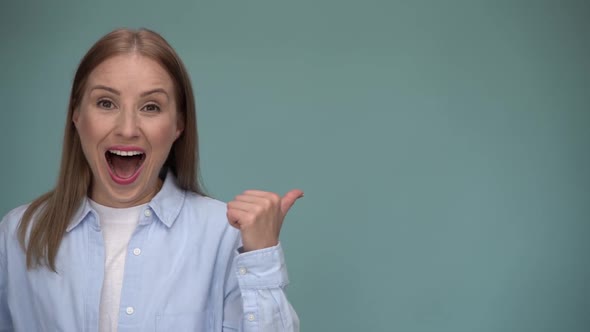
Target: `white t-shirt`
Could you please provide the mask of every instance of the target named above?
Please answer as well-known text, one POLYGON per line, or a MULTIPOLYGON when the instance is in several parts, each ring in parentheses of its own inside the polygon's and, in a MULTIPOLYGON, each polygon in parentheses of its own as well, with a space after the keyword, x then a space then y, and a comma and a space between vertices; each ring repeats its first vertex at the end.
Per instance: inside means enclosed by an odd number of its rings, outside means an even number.
POLYGON ((90 204, 94 210, 98 213, 102 232, 105 250, 105 261, 104 276, 99 308, 99 332, 117 332, 120 307, 120 297, 123 280, 125 263, 128 249, 128 243, 137 226, 140 214, 147 204, 126 208, 113 208, 101 205, 91 200, 90 204))

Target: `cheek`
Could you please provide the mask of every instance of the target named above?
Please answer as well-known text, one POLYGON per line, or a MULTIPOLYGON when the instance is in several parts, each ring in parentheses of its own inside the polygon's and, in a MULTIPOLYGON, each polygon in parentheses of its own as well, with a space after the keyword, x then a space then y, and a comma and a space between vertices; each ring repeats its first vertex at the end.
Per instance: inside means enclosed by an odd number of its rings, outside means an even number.
POLYGON ((88 157, 88 152, 90 152, 94 144, 95 146, 99 139, 101 131, 100 121, 96 121, 82 113, 79 117, 76 123, 76 128, 82 144, 85 153, 88 157))
POLYGON ((168 150, 173 144, 177 137, 177 126, 168 124, 164 125, 158 126, 157 130, 154 131, 152 137, 152 141, 157 145, 159 149, 164 150, 168 150))
POLYGON ((156 134, 161 141, 163 143, 172 144, 176 138, 177 127, 174 121, 168 121, 164 124, 161 124, 156 131, 156 134))

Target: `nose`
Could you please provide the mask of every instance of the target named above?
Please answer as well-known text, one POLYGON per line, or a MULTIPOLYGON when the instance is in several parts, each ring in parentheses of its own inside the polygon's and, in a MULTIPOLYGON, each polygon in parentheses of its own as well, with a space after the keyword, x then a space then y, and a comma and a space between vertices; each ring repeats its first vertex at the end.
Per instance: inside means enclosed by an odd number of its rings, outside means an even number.
POLYGON ((122 110, 119 114, 117 120, 116 128, 115 132, 117 136, 128 139, 139 137, 140 133, 139 126, 139 120, 137 115, 135 112, 122 110))

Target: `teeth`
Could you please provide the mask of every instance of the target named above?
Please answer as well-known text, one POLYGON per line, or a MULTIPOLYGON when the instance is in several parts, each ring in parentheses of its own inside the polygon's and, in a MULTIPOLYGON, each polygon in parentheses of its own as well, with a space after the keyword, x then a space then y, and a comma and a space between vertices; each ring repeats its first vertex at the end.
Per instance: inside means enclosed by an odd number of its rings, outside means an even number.
POLYGON ((113 150, 109 150, 110 153, 121 156, 129 156, 140 155, 144 153, 140 151, 129 151, 113 150))

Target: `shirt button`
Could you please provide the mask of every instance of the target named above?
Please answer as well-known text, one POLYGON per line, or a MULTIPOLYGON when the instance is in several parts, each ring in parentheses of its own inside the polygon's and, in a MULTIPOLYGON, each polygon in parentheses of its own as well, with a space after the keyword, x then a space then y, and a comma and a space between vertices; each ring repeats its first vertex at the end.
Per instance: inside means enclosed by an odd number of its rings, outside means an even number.
POLYGON ((247 273, 247 269, 244 267, 240 267, 239 270, 239 274, 242 275, 246 275, 247 273))
POLYGON ((132 307, 128 307, 126 308, 126 312, 129 316, 130 315, 134 314, 134 308, 132 307))
POLYGON ((139 248, 135 248, 133 249, 133 253, 135 256, 139 256, 141 253, 141 249, 139 248))
POLYGON ((152 214, 151 210, 147 209, 144 211, 144 215, 147 217, 150 217, 152 214))
POLYGON ((247 315, 247 320, 251 322, 255 320, 255 315, 250 313, 250 314, 247 315))

